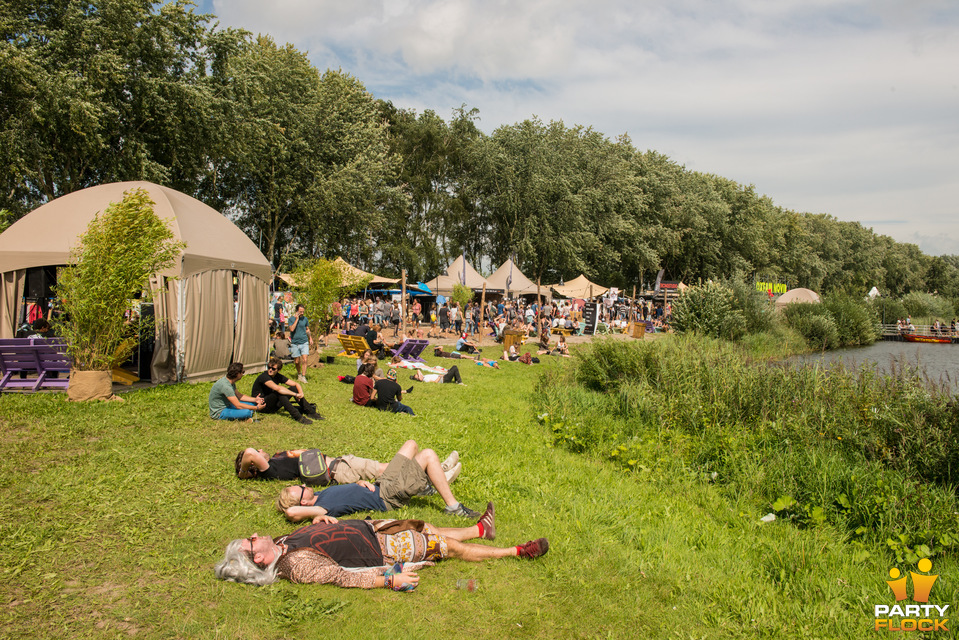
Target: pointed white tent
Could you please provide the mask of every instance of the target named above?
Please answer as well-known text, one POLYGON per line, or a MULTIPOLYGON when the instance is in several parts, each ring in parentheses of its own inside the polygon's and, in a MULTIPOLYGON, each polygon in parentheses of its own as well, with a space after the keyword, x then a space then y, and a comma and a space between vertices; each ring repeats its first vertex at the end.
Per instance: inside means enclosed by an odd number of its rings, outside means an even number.
MULTIPOLYGON (((538 286, 528 278, 510 258, 487 279, 488 287, 495 289, 500 289, 512 296, 527 295, 536 295, 538 286)), ((548 299, 551 298, 550 287, 541 285, 539 293, 548 299)))
POLYGON ((448 268, 446 274, 442 274, 425 283, 433 293, 447 296, 452 294, 453 286, 457 283, 464 284, 468 287, 475 290, 481 290, 486 283, 487 291, 491 290, 491 285, 460 255, 448 268))

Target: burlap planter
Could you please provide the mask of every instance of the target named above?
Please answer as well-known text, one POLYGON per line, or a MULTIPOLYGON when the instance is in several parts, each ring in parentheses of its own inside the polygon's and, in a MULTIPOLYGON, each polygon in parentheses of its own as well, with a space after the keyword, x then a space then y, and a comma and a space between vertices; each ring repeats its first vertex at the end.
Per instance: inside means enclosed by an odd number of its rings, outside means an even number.
POLYGON ((105 400, 110 400, 114 398, 112 391, 112 373, 108 371, 84 371, 72 370, 67 391, 69 400, 74 401, 105 400))

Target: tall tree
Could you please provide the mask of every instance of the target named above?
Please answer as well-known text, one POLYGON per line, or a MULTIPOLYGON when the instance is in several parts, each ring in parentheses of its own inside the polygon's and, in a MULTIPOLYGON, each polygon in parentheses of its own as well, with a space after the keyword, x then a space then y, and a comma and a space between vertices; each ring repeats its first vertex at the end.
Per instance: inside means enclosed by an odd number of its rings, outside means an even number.
POLYGON ((261 36, 249 42, 226 65, 223 82, 233 131, 221 148, 224 156, 217 163, 220 179, 217 192, 222 200, 235 215, 235 220, 274 262, 281 247, 287 247, 309 227, 313 207, 305 193, 313 177, 313 151, 309 143, 309 134, 318 104, 320 76, 304 55, 291 45, 279 47, 269 37, 261 36))
POLYGON ((191 179, 204 163, 204 145, 212 135, 206 116, 212 100, 202 80, 207 68, 208 16, 193 13, 193 3, 183 0, 162 4, 144 0, 33 0, 0 4, 0 180, 0 204, 20 215, 45 200, 106 181, 145 179, 168 183, 191 179))

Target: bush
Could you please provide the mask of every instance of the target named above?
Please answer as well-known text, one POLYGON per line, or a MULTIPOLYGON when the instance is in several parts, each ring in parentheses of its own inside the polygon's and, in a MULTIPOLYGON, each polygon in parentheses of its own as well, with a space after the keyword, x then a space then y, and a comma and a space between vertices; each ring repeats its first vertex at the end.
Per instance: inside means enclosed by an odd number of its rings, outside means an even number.
POLYGON ((745 322, 745 330, 747 334, 753 334, 768 331, 772 328, 775 308, 765 293, 757 291, 755 287, 741 279, 732 279, 724 283, 733 293, 733 308, 741 312, 745 322))
POLYGON ((846 296, 827 297, 822 304, 829 311, 837 329, 839 347, 868 345, 874 343, 881 333, 880 328, 865 304, 846 296))
POLYGON ((920 292, 911 292, 903 297, 902 301, 909 315, 916 317, 929 317, 943 319, 949 318, 953 316, 955 312, 954 307, 949 299, 926 293, 920 292))
POLYGON ((709 281, 705 285, 689 287, 685 291, 673 305, 671 327, 679 333, 689 333, 694 332, 709 337, 729 339, 736 339, 746 334, 746 320, 742 312, 734 308, 734 294, 731 288, 709 281))
POLYGON ((802 336, 811 348, 819 350, 827 350, 837 348, 839 344, 839 332, 835 322, 826 307, 820 303, 802 303, 787 305, 783 311, 783 315, 788 325, 802 336))
POLYGON ((904 304, 898 300, 877 297, 869 302, 869 307, 877 321, 882 323, 893 324, 899 319, 906 319, 908 312, 904 304))
POLYGON ((56 292, 62 303, 65 321, 57 322, 58 331, 66 339, 69 353, 77 370, 109 370, 123 362, 131 353, 136 344, 135 337, 141 329, 139 321, 125 323, 124 314, 133 299, 142 293, 147 300, 152 295, 147 285, 149 276, 173 265, 184 244, 176 242, 167 224, 156 215, 153 209, 154 203, 144 189, 134 189, 125 193, 121 203, 113 203, 91 221, 77 246, 71 252, 70 265, 59 273, 56 292))

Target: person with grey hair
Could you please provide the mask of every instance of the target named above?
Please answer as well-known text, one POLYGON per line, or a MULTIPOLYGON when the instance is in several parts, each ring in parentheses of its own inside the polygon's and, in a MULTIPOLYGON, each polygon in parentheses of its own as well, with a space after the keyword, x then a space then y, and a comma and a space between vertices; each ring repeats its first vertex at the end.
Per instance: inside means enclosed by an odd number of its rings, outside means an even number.
POLYGON ((484 514, 474 526, 459 528, 443 528, 418 520, 341 520, 327 516, 290 534, 274 538, 254 534, 248 538, 234 540, 228 544, 224 557, 213 569, 218 579, 260 586, 270 585, 280 577, 295 583, 316 583, 358 588, 387 588, 397 591, 411 591, 419 584, 417 569, 446 558, 456 558, 470 562, 506 557, 536 558, 548 553, 549 545, 547 538, 532 540, 524 544, 505 548, 465 542, 472 539, 495 540, 494 506, 490 501, 484 514))

